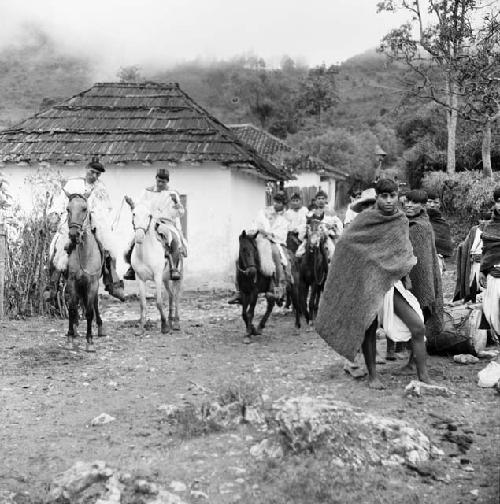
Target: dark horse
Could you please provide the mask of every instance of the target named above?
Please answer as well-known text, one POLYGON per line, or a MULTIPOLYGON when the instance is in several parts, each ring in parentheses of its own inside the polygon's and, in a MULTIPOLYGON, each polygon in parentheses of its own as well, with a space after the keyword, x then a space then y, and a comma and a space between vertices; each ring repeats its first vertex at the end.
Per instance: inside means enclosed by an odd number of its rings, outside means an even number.
POLYGON ((305 317, 308 324, 315 319, 318 309, 320 297, 324 287, 328 271, 327 236, 322 232, 321 225, 321 221, 316 220, 312 220, 308 227, 306 246, 306 250, 304 255, 301 259, 299 269, 299 298, 300 310, 305 317), (306 302, 309 295, 309 303, 306 302))
MULTIPOLYGON (((237 272, 242 308, 242 317, 245 323, 246 327, 245 343, 249 343, 252 335, 258 335, 262 332, 275 304, 274 298, 266 297, 267 305, 265 312, 256 329, 253 323, 254 313, 259 293, 267 293, 270 289, 271 277, 263 275, 260 271, 260 260, 255 237, 243 231, 239 238, 239 254, 237 272)), ((298 303, 295 295, 293 296, 296 309, 296 327, 300 327, 300 320, 298 314, 298 303)), ((287 281, 287 288, 289 288, 290 281, 287 281)))
POLYGON ((95 314, 98 330, 98 336, 103 336, 102 325, 102 320, 99 313, 98 302, 98 296, 99 280, 102 274, 104 255, 92 231, 91 218, 88 209, 86 196, 78 194, 69 195, 68 214, 69 237, 71 241, 69 251, 67 290, 69 294, 69 318, 68 343, 72 348, 74 344, 74 339, 77 335, 75 328, 78 323, 78 308, 81 302, 84 308, 87 322, 86 339, 86 351, 94 352, 92 333, 92 323, 95 314))

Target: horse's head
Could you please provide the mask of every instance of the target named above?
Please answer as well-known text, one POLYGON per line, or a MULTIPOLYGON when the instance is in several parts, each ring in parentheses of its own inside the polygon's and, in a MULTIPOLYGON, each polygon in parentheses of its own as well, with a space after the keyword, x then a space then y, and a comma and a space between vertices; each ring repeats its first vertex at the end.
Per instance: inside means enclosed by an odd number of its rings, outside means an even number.
POLYGON ((149 229, 151 225, 152 221, 152 215, 150 209, 146 206, 141 204, 137 204, 134 209, 132 215, 132 222, 135 234, 135 243, 140 244, 144 242, 145 236, 149 229))
POLYGON ((238 266, 240 272, 247 276, 255 278, 258 270, 258 262, 259 260, 257 247, 254 236, 250 235, 243 231, 239 238, 239 262, 238 266))
POLYGON ((82 231, 89 216, 87 196, 80 194, 68 194, 69 201, 67 206, 68 218, 69 236, 72 242, 78 243, 81 239, 82 231))
POLYGON ((307 243, 309 248, 316 248, 320 246, 321 242, 324 237, 324 231, 322 223, 320 220, 312 219, 308 225, 307 236, 307 243))

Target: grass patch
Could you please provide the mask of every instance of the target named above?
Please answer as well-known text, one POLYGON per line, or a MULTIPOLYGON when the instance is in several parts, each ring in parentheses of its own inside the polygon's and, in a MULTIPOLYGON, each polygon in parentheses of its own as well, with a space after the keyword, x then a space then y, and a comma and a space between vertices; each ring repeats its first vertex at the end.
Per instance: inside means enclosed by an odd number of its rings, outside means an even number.
POLYGON ((379 466, 368 466, 357 468, 339 467, 331 453, 325 450, 311 454, 287 457, 281 460, 268 460, 259 464, 252 476, 252 481, 258 485, 258 490, 249 491, 238 501, 242 504, 248 502, 259 504, 345 504, 351 503, 378 504, 401 502, 408 504, 417 504, 421 502, 418 490, 411 485, 411 476, 402 468, 396 467, 386 468, 379 466))

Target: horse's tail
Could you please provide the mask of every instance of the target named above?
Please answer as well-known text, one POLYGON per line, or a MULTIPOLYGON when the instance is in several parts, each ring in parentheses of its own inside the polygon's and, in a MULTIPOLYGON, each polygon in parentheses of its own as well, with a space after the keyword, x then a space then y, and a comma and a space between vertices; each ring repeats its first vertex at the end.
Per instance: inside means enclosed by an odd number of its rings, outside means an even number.
POLYGON ((275 272, 276 267, 272 256, 272 246, 270 241, 259 234, 257 234, 256 243, 260 261, 260 269, 261 273, 265 276, 272 276, 275 272))

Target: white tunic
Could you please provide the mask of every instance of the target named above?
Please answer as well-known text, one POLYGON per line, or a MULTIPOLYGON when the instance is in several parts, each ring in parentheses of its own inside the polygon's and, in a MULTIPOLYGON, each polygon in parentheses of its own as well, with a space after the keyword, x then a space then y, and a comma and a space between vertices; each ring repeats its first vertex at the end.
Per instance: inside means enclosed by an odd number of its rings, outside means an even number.
POLYGON ((285 212, 285 216, 289 222, 289 231, 294 232, 298 232, 298 237, 302 241, 306 233, 306 229, 308 210, 305 206, 298 209, 289 209, 285 212))

